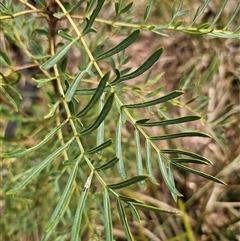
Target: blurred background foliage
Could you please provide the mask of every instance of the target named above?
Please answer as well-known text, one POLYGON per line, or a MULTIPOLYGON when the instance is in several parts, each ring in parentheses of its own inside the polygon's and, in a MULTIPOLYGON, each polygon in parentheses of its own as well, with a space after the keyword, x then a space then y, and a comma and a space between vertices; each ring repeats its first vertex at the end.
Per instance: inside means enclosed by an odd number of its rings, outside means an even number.
MULTIPOLYGON (((101 69, 105 72, 111 68, 126 69, 141 65, 156 48, 164 46, 163 55, 150 71, 135 79, 119 86, 119 95, 125 103, 138 102, 159 94, 181 89, 185 92, 174 105, 165 105, 157 111, 152 110, 144 111, 133 110, 133 116, 137 119, 150 117, 156 120, 170 115, 174 118, 192 114, 203 116, 201 121, 186 124, 187 127, 211 134, 213 139, 194 137, 163 141, 157 145, 161 149, 179 148, 202 155, 213 162, 213 166, 198 166, 197 169, 217 177, 226 182, 227 186, 216 184, 193 174, 173 169, 177 188, 184 195, 176 204, 163 182, 157 163, 153 163, 154 174, 160 185, 155 185, 148 181, 146 190, 134 185, 120 193, 141 200, 149 204, 173 210, 181 210, 182 215, 175 215, 155 212, 143 209, 138 211, 143 222, 137 223, 128 208, 126 211, 132 233, 136 240, 198 240, 205 241, 224 240, 240 241, 240 174, 240 126, 240 70, 239 39, 228 37, 222 38, 205 34, 191 34, 164 26, 170 21, 173 1, 155 0, 147 25, 159 26, 159 30, 142 30, 139 39, 131 46, 108 61, 100 62, 101 69)), ((48 25, 40 10, 39 13, 26 13, 10 19, 1 19, 1 73, 8 75, 8 81, 16 83, 22 98, 12 89, 7 89, 17 106, 13 106, 12 102, 1 91, 1 150, 5 152, 34 146, 49 132, 56 126, 55 120, 42 118, 49 112, 48 104, 56 102, 54 86, 46 84, 39 90, 32 78, 36 79, 41 75, 37 63, 43 63, 49 48, 48 35, 48 25), (4 53, 8 56, 10 63, 5 63, 4 53)), ((1 162, 1 194, 0 207, 2 240, 19 240, 24 241, 41 240, 46 226, 68 180, 69 172, 62 163, 64 157, 59 157, 23 190, 16 194, 9 196, 4 194, 13 184, 24 176, 49 153, 54 151, 60 140, 56 138, 36 152, 24 158, 8 158, 1 162)), ((91 33, 86 36, 87 43, 94 56, 101 54, 104 50, 114 46, 122 40, 125 35, 130 33, 132 28, 127 23, 138 25, 142 23, 147 1, 139 0, 126 13, 119 16, 118 22, 127 24, 111 26, 114 15, 114 1, 106 1, 94 26, 98 33, 91 33)), ((104 240, 103 209, 100 186, 95 183, 91 188, 86 208, 84 214, 81 240, 104 240)), ((134 127, 127 121, 123 130, 122 143, 126 168, 130 177, 136 174, 135 160, 134 127)), ((76 193, 76 198, 71 199, 69 205, 56 230, 52 235, 53 240, 70 240, 69 233, 80 193, 76 193)), ((68 52, 68 62, 65 79, 72 79, 78 71, 78 66, 85 66, 89 61, 82 46, 77 45, 68 52)), ((190 11, 185 15, 175 20, 171 26, 182 20, 186 27, 190 23, 197 9, 204 1, 198 0, 194 1, 184 0, 182 8, 190 11)), ((41 1, 15 1, 2 1, 14 13, 25 11, 33 6, 41 10, 41 1)), ((196 24, 211 22, 220 9, 222 2, 211 0, 196 24)), ((214 28, 222 30, 237 7, 238 1, 229 0, 214 28)), ((117 110, 114 106, 106 120, 108 130, 105 139, 112 138, 116 132, 117 110)), ((112 204, 114 235, 116 240, 126 240, 120 221, 116 214, 116 205, 112 204)), ((97 73, 93 71, 92 76, 87 76, 82 83, 82 89, 97 87, 97 73)), ((113 168, 104 173, 106 182, 114 183, 119 180, 117 170, 113 168)), ((87 166, 82 164, 79 175, 75 181, 83 184, 87 178, 87 166)), ((150 134, 172 134, 172 127, 161 128, 153 127, 150 134)), ((83 4, 73 16, 81 24, 86 5, 83 4)), ((57 29, 69 29, 69 35, 74 31, 66 20, 60 20, 57 29)), ((92 113, 82 118, 84 122, 90 122, 98 115, 97 105, 92 113)), ((236 17, 227 29, 234 32, 239 26, 239 18, 236 17)), ((93 148, 96 141, 93 135, 84 142, 85 147, 93 148)), ((105 154, 106 157, 113 157, 115 152, 111 146, 105 154)), ((73 143, 69 159, 74 158, 77 148, 73 143)), ((81 107, 89 101, 88 95, 80 99, 81 107)), ((63 135, 68 135, 70 131, 68 127, 63 127, 63 135)), ((56 36, 57 46, 62 44, 62 38, 56 36)), ((131 1, 123 1, 126 6, 131 1)), ((196 163, 189 166, 196 168, 196 163)), ((2 16, 8 15, 2 12, 2 16)))

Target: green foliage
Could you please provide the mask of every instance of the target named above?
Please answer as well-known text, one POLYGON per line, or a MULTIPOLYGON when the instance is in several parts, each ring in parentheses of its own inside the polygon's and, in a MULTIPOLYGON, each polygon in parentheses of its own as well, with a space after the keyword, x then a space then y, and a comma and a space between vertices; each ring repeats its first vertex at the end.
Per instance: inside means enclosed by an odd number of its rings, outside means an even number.
MULTIPOLYGON (((48 207, 43 213, 36 211, 37 220, 33 220, 33 225, 39 226, 40 232, 37 240, 88 240, 87 233, 93 235, 92 240, 117 240, 114 229, 119 217, 126 240, 134 240, 135 235, 131 229, 131 216, 139 222, 143 219, 142 210, 181 215, 173 209, 166 209, 143 202, 136 197, 136 183, 140 184, 141 188, 148 189, 150 185, 165 185, 175 201, 182 196, 175 179, 175 173, 178 169, 195 174, 217 183, 226 184, 222 180, 195 168, 197 164, 211 165, 213 163, 203 156, 187 150, 182 150, 178 142, 179 138, 200 137, 213 138, 223 145, 224 141, 215 129, 226 125, 233 107, 231 104, 210 122, 205 119, 204 110, 209 100, 206 96, 198 96, 198 89, 193 87, 191 81, 195 74, 194 68, 190 73, 183 73, 179 87, 170 92, 162 86, 155 88, 153 84, 160 84, 162 73, 157 72, 156 77, 151 77, 151 71, 164 55, 164 46, 156 48, 138 67, 131 65, 128 49, 138 42, 145 31, 158 35, 165 36, 171 32, 175 33, 180 32, 194 37, 199 36, 232 39, 239 39, 239 30, 234 25, 240 9, 238 4, 232 15, 222 27, 218 28, 218 22, 228 2, 225 0, 214 17, 210 22, 199 21, 211 1, 205 1, 193 14, 192 9, 186 9, 183 0, 173 2, 169 21, 163 24, 152 23, 151 16, 156 2, 152 0, 146 2, 141 22, 133 19, 136 9, 135 2, 121 1, 51 1, 16 1, 0 2, 0 11, 1 29, 7 45, 1 52, 0 61, 1 67, 1 81, 0 90, 4 97, 5 103, 1 108, 1 113, 6 119, 20 122, 22 126, 12 141, 2 137, 3 148, 2 165, 6 165, 9 178, 4 184, 3 191, 8 203, 15 202, 19 197, 26 205, 34 200, 35 194, 45 200, 34 201, 48 207), (40 96, 41 103, 31 103, 32 108, 27 115, 21 107, 23 92, 19 87, 19 82, 26 81, 23 72, 33 68, 38 69, 31 80, 37 83, 38 90, 31 94, 40 96), (206 124, 211 135, 190 127, 189 123, 197 122, 206 124), (171 110, 175 108, 185 108, 188 113, 183 116, 173 117, 171 110), (180 99, 189 89, 193 89, 193 97, 184 102, 180 99), (129 125, 132 127, 131 140, 127 141, 124 132, 129 125), (121 40, 111 46, 111 39, 115 36, 123 36, 121 40), (170 148, 161 148, 163 141, 174 143, 170 148), (146 83, 138 84, 138 78, 142 78, 147 73, 146 83), (190 13, 195 15, 189 23, 184 19, 190 13), (20 63, 15 63, 14 54, 21 55, 20 63), (74 63, 69 61, 76 56, 81 56, 74 63), (100 233, 97 229, 100 223, 103 227, 100 233), (200 103, 195 108, 191 108, 191 104, 200 103), (11 49, 18 49, 16 54, 11 49), (170 133, 165 129, 170 126, 170 133), (159 173, 163 181, 159 180, 159 173)), ((10 239, 14 235, 19 238, 19 230, 16 226, 9 230, 4 223, 4 239, 10 239)), ((27 224, 32 217, 28 216, 25 229, 37 229, 27 224)))

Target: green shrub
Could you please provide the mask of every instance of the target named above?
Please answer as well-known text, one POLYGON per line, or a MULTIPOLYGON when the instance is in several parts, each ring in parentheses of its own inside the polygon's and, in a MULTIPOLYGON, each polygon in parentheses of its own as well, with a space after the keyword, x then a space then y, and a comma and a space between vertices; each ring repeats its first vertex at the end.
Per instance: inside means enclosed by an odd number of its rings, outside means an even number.
POLYGON ((165 240, 194 240, 193 233, 188 223, 183 204, 179 202, 180 211, 170 206, 160 207, 136 194, 147 192, 147 196, 151 197, 151 192, 157 192, 159 186, 166 186, 174 201, 183 195, 178 189, 175 174, 192 173, 221 184, 225 182, 197 168, 197 164, 212 165, 211 161, 200 153, 182 149, 180 140, 185 138, 194 144, 194 138, 213 138, 222 146, 227 145, 222 135, 232 114, 233 104, 229 105, 209 121, 208 116, 212 113, 207 111, 210 99, 201 90, 202 86, 207 86, 218 66, 218 59, 213 59, 205 70, 185 67, 180 73, 181 77, 176 83, 172 82, 173 88, 163 83, 164 73, 158 65, 164 56, 164 47, 160 43, 170 35, 182 33, 193 39, 207 42, 209 38, 220 39, 239 39, 239 30, 236 26, 239 4, 235 8, 227 19, 222 17, 227 1, 222 4, 209 21, 203 19, 204 13, 209 6, 210 1, 206 1, 195 10, 191 8, 191 2, 174 1, 171 8, 165 2, 149 0, 140 7, 135 2, 125 1, 81 1, 39 0, 29 1, 20 0, 0 2, 2 39, 1 60, 1 87, 2 98, 1 114, 3 118, 2 144, 3 154, 2 168, 5 217, 2 221, 3 240, 115 240, 154 240, 154 232, 143 228, 138 222, 151 220, 152 211, 158 213, 166 222, 172 218, 181 219, 185 229, 172 239, 171 230, 165 240), (139 51, 134 51, 133 46, 138 46, 144 38, 157 39, 157 44, 151 43, 146 47, 150 49, 157 45, 147 57, 142 57, 139 51), (197 71, 202 71, 201 77, 197 71))

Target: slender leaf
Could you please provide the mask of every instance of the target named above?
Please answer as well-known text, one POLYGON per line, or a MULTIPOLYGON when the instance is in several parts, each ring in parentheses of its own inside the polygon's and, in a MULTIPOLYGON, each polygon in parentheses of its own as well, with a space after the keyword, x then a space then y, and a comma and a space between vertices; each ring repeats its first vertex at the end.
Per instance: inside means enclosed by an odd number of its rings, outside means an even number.
POLYGON ((228 1, 229 0, 224 0, 220 9, 215 16, 212 22, 211 23, 210 27, 211 27, 216 23, 223 11, 228 1))
POLYGON ((67 183, 65 187, 62 195, 51 217, 48 225, 46 230, 47 232, 49 231, 57 224, 65 210, 67 206, 72 195, 73 190, 75 185, 74 184, 75 179, 77 174, 79 161, 82 159, 82 154, 78 159, 74 166, 74 167, 68 179, 67 183))
POLYGON ((179 214, 179 212, 175 211, 167 210, 157 207, 152 206, 142 203, 134 203, 134 206, 141 208, 143 208, 156 212, 162 212, 166 213, 179 214))
POLYGON ((170 191, 172 193, 178 196, 182 196, 182 194, 174 187, 176 186, 173 186, 171 181, 169 177, 163 160, 162 159, 161 155, 158 151, 158 161, 160 169, 164 182, 170 191))
POLYGON ((146 179, 147 178, 149 177, 146 175, 139 175, 121 182, 113 184, 108 184, 108 188, 115 189, 119 189, 133 184, 141 181, 146 179))
POLYGON ((152 164, 151 150, 151 146, 149 141, 150 140, 146 139, 145 147, 146 155, 146 167, 147 173, 149 176, 150 181, 154 184, 157 185, 159 185, 155 178, 153 171, 152 164))
POLYGON ((78 204, 74 219, 72 228, 71 233, 71 241, 75 241, 79 239, 79 233, 81 226, 82 216, 84 211, 85 205, 87 198, 87 196, 89 192, 89 187, 90 187, 93 174, 94 173, 91 173, 86 182, 85 187, 87 187, 87 188, 82 190, 80 198, 78 204))
POLYGON ((122 116, 121 111, 119 117, 119 118, 117 126, 116 141, 116 155, 119 159, 118 163, 117 164, 117 168, 120 175, 123 179, 125 179, 127 178, 125 170, 124 165, 122 154, 122 142, 121 144, 122 136, 122 116))
MULTIPOLYGON (((174 187, 174 189, 175 187, 176 189, 175 182, 171 166, 171 165, 170 163, 167 170, 170 183, 170 185, 174 187)), ((175 202, 177 202, 177 197, 178 197, 175 193, 171 192, 171 194, 175 202)))
POLYGON ((73 41, 67 43, 53 56, 48 60, 41 66, 43 68, 41 69, 47 70, 53 67, 69 50, 78 39, 74 39, 73 41))
MULTIPOLYGON (((137 169, 137 174, 139 175, 143 175, 143 166, 142 162, 141 147, 140 141, 139 132, 137 128, 135 128, 134 133, 135 142, 136 148, 136 153, 137 169)), ((141 187, 146 188, 146 184, 145 181, 141 181, 140 184, 141 187)))
POLYGON ((114 93, 112 93, 108 98, 105 105, 100 114, 97 118, 96 120, 91 126, 80 133, 82 136, 85 135, 87 135, 91 133, 96 129, 98 128, 100 124, 101 124, 108 114, 111 109, 114 97, 114 93))
POLYGON ((125 234, 128 241, 134 241, 134 240, 131 233, 127 220, 127 218, 125 212, 125 211, 121 202, 118 198, 117 201, 117 207, 119 214, 120 218, 125 234))
POLYGON ((101 170, 105 170, 115 165, 119 160, 119 158, 117 157, 112 158, 111 160, 104 164, 100 166, 95 168, 95 170, 98 170, 96 171, 101 170))
POLYGON ((203 5, 204 6, 199 6, 194 17, 192 22, 191 25, 193 25, 201 15, 202 15, 209 4, 209 2, 212 0, 206 0, 203 5))
POLYGON ((68 149, 68 148, 71 143, 75 138, 76 137, 73 137, 66 143, 57 149, 45 159, 37 166, 33 169, 31 173, 22 181, 14 187, 7 192, 7 196, 8 195, 12 194, 22 189, 31 181, 55 158, 59 155, 65 150, 68 149))
POLYGON ((110 139, 106 141, 98 146, 97 146, 93 148, 90 148, 92 149, 86 151, 87 154, 93 154, 98 152, 108 147, 112 144, 112 139, 110 139))
POLYGON ((75 3, 69 11, 69 13, 73 12, 75 10, 80 7, 80 5, 86 0, 80 0, 76 2, 76 5, 75 3))
POLYGON ((199 116, 185 116, 187 117, 183 117, 167 120, 161 121, 149 122, 141 123, 137 123, 141 126, 149 127, 156 126, 164 126, 168 125, 184 123, 193 121, 201 119, 201 117, 199 116))
POLYGON ((144 203, 142 201, 137 199, 125 196, 121 195, 119 195, 119 199, 127 203, 131 202, 132 203, 144 203))
POLYGON ((8 15, 12 15, 11 11, 2 3, 0 1, 0 12, 2 12, 4 14, 8 15))
POLYGON ((140 223, 141 221, 140 217, 137 211, 137 210, 133 204, 129 202, 128 205, 129 208, 135 220, 140 223))
POLYGON ((217 178, 203 172, 199 171, 196 170, 189 167, 183 165, 177 162, 173 161, 172 164, 173 165, 185 171, 190 172, 203 177, 207 179, 211 180, 218 183, 226 185, 226 183, 217 178))
POLYGON ((98 15, 98 14, 100 11, 105 1, 106 0, 99 0, 97 1, 97 5, 96 7, 92 13, 89 20, 88 20, 86 25, 83 31, 83 35, 84 35, 89 32, 89 31, 91 28, 92 24, 93 24, 95 19, 98 15))
MULTIPOLYGON (((18 107, 19 109, 18 105, 8 92, 7 93, 6 89, 1 86, 0 87, 1 92, 3 92, 5 97, 11 102, 14 107, 15 111, 18 112, 18 107)), ((9 85, 8 87, 10 87, 9 85)))
POLYGON ((62 101, 61 98, 60 100, 53 104, 49 104, 47 105, 51 108, 50 109, 48 114, 44 116, 44 119, 47 119, 53 116, 56 111, 56 110, 58 106, 62 101))
POLYGON ((145 23, 148 19, 150 15, 152 9, 153 3, 154 5, 154 0, 150 0, 150 2, 146 7, 144 14, 144 21, 145 23))
POLYGON ((52 131, 48 133, 42 141, 35 146, 28 149, 15 151, 14 152, 6 153, 3 154, 3 157, 10 158, 18 157, 18 158, 29 154, 33 152, 44 145, 46 143, 55 135, 60 128, 67 123, 68 119, 61 124, 55 127, 52 131))
POLYGON ((207 134, 200 132, 195 131, 193 132, 185 132, 173 134, 169 134, 160 136, 153 136, 149 138, 152 140, 164 140, 180 138, 185 137, 202 137, 211 138, 211 136, 207 134))
POLYGON ((120 43, 111 49, 104 53, 100 55, 95 58, 97 61, 100 60, 107 58, 125 49, 129 46, 136 40, 140 33, 140 30, 135 30, 125 39, 120 43))
POLYGON ((173 99, 176 98, 184 93, 185 92, 181 91, 175 90, 177 91, 174 91, 162 97, 149 101, 142 103, 133 104, 123 105, 123 107, 130 108, 141 108, 150 106, 165 102, 173 99))
POLYGON ((106 233, 106 241, 112 241, 113 239, 113 229, 112 225, 111 210, 110 201, 108 192, 107 188, 104 188, 103 193, 103 198, 104 214, 105 231, 106 233))
POLYGON ((230 19, 226 26, 225 26, 223 30, 226 30, 235 18, 237 16, 239 16, 238 13, 240 10, 240 3, 238 3, 237 7, 232 14, 230 19))
POLYGON ((93 95, 91 99, 84 109, 77 114, 77 117, 81 117, 87 114, 99 99, 103 93, 107 82, 109 78, 110 72, 109 72, 105 74, 101 80, 93 95))
MULTIPOLYGON (((105 129, 105 125, 104 120, 100 125, 98 129, 97 130, 97 136, 96 145, 98 146, 102 144, 103 142, 104 144, 105 129)), ((100 98, 99 103, 99 112, 100 114, 104 106, 106 92, 105 94, 104 92, 100 98)), ((100 150, 98 153, 99 157, 100 156, 102 155, 102 151, 100 150)))
POLYGON ((186 158, 171 158, 171 162, 172 161, 180 163, 193 163, 200 164, 209 165, 209 162, 203 161, 204 160, 186 158))
MULTIPOLYGON (((75 91, 75 95, 92 95, 96 92, 96 88, 91 88, 93 89, 79 89, 75 91)), ((103 91, 105 94, 105 92, 109 92, 111 89, 111 88, 109 85, 105 87, 103 91)))
POLYGON ((87 68, 82 71, 79 72, 67 90, 66 94, 65 95, 66 100, 69 102, 71 101, 80 82, 84 75, 90 70, 92 66, 92 62, 90 62, 87 67, 87 68))
POLYGON ((177 154, 177 155, 179 154, 189 156, 197 159, 202 160, 207 163, 212 165, 212 162, 206 158, 202 156, 191 152, 178 149, 164 149, 166 150, 161 150, 161 153, 173 154, 177 154))
POLYGON ((138 69, 129 74, 122 76, 118 79, 116 79, 110 84, 116 84, 123 81, 127 80, 132 79, 140 75, 152 67, 154 63, 158 60, 161 55, 163 51, 163 48, 160 48, 154 52, 138 69))

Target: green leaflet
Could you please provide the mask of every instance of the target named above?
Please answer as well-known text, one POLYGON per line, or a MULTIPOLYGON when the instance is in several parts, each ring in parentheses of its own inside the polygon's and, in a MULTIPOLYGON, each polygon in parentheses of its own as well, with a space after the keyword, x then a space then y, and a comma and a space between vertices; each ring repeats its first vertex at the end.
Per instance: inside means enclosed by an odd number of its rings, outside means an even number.
POLYGON ((149 178, 152 183, 156 185, 159 185, 156 179, 155 178, 152 167, 152 163, 150 162, 152 162, 151 153, 151 147, 150 143, 148 139, 146 139, 145 147, 146 155, 146 167, 147 173, 149 176, 149 178))
POLYGON ((65 97, 68 103, 69 102, 72 100, 72 99, 79 84, 84 75, 90 70, 92 66, 92 62, 90 62, 87 67, 87 68, 82 71, 80 71, 70 85, 66 92, 65 97))
POLYGON ((182 196, 182 195, 175 187, 172 183, 171 179, 170 179, 165 166, 164 161, 164 159, 163 161, 161 155, 158 151, 158 161, 160 169, 164 182, 170 191, 172 193, 177 196, 182 196))
POLYGON ((77 38, 72 41, 67 43, 54 55, 41 66, 43 68, 41 69, 47 70, 53 67, 69 50, 72 46, 78 39, 79 38, 77 38))
POLYGON ((200 132, 195 131, 191 132, 185 132, 173 134, 169 134, 161 136, 153 136, 149 138, 152 140, 161 140, 174 139, 184 137, 204 137, 211 138, 211 136, 207 134, 200 132))
POLYGON ((108 98, 105 105, 104 106, 101 112, 94 123, 91 126, 80 133, 82 136, 85 135, 87 135, 91 133, 100 126, 100 125, 106 117, 108 114, 112 106, 113 101, 114 97, 114 93, 111 93, 111 94, 108 98))
POLYGON ((211 165, 212 165, 212 162, 206 158, 202 156, 191 152, 178 149, 167 149, 159 151, 162 153, 173 154, 177 155, 179 154, 184 155, 195 158, 196 159, 202 160, 202 161, 207 163, 211 165))
POLYGON ((33 169, 31 173, 22 181, 14 187, 7 192, 7 196, 8 195, 12 194, 22 189, 34 178, 51 162, 54 158, 61 154, 64 150, 68 149, 68 148, 71 143, 75 138, 76 137, 72 137, 69 141, 62 146, 57 149, 50 155, 37 166, 33 169))
POLYGON ((58 106, 62 101, 63 100, 60 100, 55 103, 53 104, 48 104, 48 105, 50 108, 50 110, 48 114, 43 117, 46 119, 47 119, 53 116, 56 111, 56 110, 58 106))
POLYGON ((134 206, 147 209, 155 212, 162 212, 174 214, 179 214, 179 212, 175 211, 167 210, 160 208, 152 206, 142 203, 134 203, 134 206))
POLYGON ((203 161, 204 160, 186 158, 172 158, 171 161, 181 163, 193 163, 200 164, 209 165, 209 162, 203 161))
POLYGON ((105 231, 106 235, 106 241, 110 241, 114 240, 113 237, 113 229, 112 225, 111 210, 110 201, 108 192, 107 188, 104 188, 103 193, 103 198, 104 214, 105 231))
POLYGON ((96 171, 101 170, 105 170, 115 165, 119 160, 119 158, 117 157, 112 158, 111 160, 104 164, 100 166, 95 168, 95 170, 98 170, 96 171))
POLYGON ((122 154, 122 142, 121 144, 122 136, 122 115, 120 111, 119 119, 117 125, 116 142, 116 155, 119 159, 118 163, 117 164, 117 168, 120 175, 123 179, 125 179, 127 178, 125 170, 124 165, 122 154))
POLYGON ((0 12, 2 12, 4 14, 8 15, 12 15, 11 11, 2 3, 0 1, 0 12))
POLYGON ((91 184, 92 176, 93 178, 93 174, 92 171, 88 178, 86 182, 83 190, 82 190, 81 194, 75 215, 71 232, 71 241, 75 241, 79 239, 79 233, 81 225, 82 217, 84 210, 85 205, 87 198, 87 196, 89 192, 89 188, 91 184))
POLYGON ((137 211, 137 210, 133 204, 129 202, 128 205, 129 208, 135 220, 140 223, 141 221, 140 217, 137 211))
POLYGON ((83 156, 82 154, 78 159, 74 166, 74 167, 68 179, 67 183, 65 187, 62 195, 51 217, 49 223, 47 227, 46 232, 48 232, 54 228, 57 223, 60 219, 65 210, 72 195, 73 190, 75 185, 74 184, 75 179, 77 174, 78 169, 78 165, 83 156))
POLYGON ((107 188, 115 189, 119 189, 133 184, 141 181, 146 179, 147 178, 149 177, 146 175, 138 175, 140 176, 136 176, 132 178, 126 180, 118 183, 106 185, 109 187, 107 188))
POLYGON ((119 199, 127 203, 131 202, 132 203, 144 203, 142 201, 137 199, 125 196, 121 195, 119 195, 119 199))
POLYGON ((89 20, 87 20, 87 22, 86 26, 83 31, 83 35, 84 35, 89 32, 91 31, 91 27, 94 22, 95 18, 99 15, 98 14, 100 11, 103 5, 105 0, 98 0, 97 5, 93 12, 92 11, 92 15, 91 15, 89 20))
POLYGON ((118 198, 117 200, 117 207, 121 222, 128 241, 134 241, 134 240, 131 233, 127 220, 127 219, 124 208, 120 200, 118 198))
POLYGON ((21 157, 25 155, 29 154, 33 152, 42 146, 49 141, 49 139, 53 137, 60 128, 67 123, 68 119, 63 122, 63 123, 58 126, 55 127, 51 132, 47 134, 43 140, 38 144, 35 146, 28 149, 15 151, 14 152, 6 153, 3 154, 3 157, 12 158, 17 157, 21 157))
POLYGON ((87 154, 93 154, 98 152, 108 147, 112 144, 112 139, 110 139, 106 141, 98 146, 95 147, 90 149, 91 150, 86 151, 87 154))
POLYGON ((163 126, 175 124, 186 123, 184 122, 189 122, 201 119, 201 117, 199 116, 185 116, 187 117, 182 117, 174 119, 166 120, 162 121, 146 122, 142 123, 144 122, 137 123, 141 126, 149 127, 156 126, 163 126))
MULTIPOLYGON (((137 174, 139 175, 143 175, 143 166, 142 162, 141 147, 140 141, 139 132, 137 128, 135 128, 134 133, 135 142, 136 148, 136 153, 137 169, 137 174)), ((140 185, 142 188, 146 188, 146 184, 145 181, 141 181, 140 184, 140 185)))
POLYGON ((109 72, 105 74, 101 80, 93 95, 91 99, 84 109, 77 114, 77 117, 81 117, 87 114, 99 99, 103 93, 107 82, 109 78, 110 72, 109 72))
POLYGON ((162 97, 149 101, 142 103, 133 104, 123 105, 123 107, 130 108, 141 108, 150 106, 165 102, 173 99, 183 94, 185 92, 177 90, 175 91, 174 91, 162 97))
POLYGON ((121 78, 116 78, 111 84, 115 85, 116 84, 121 82, 127 80, 134 78, 140 75, 146 71, 150 68, 151 68, 154 63, 158 60, 161 55, 163 51, 163 48, 160 48, 154 52, 138 69, 129 74, 122 76, 119 77, 121 78))
POLYGON ((237 15, 238 17, 238 13, 240 9, 240 4, 239 2, 236 8, 232 14, 230 19, 226 26, 225 26, 223 30, 226 30, 235 18, 237 15))
MULTIPOLYGON (((171 165, 170 163, 167 170, 170 183, 170 185, 174 187, 174 189, 175 187, 176 189, 175 182, 171 166, 171 165)), ((171 194, 175 202, 177 202, 177 197, 178 197, 175 193, 171 192, 171 194)))
POLYGON ((189 167, 183 165, 177 162, 174 161, 170 163, 173 163, 171 164, 179 168, 188 172, 190 172, 203 177, 205 178, 221 184, 227 185, 227 184, 219 179, 212 176, 203 172, 199 171, 196 170, 189 167))
MULTIPOLYGON (((93 95, 95 93, 96 89, 97 88, 94 88, 90 89, 79 89, 75 91, 75 95, 93 95)), ((111 89, 111 88, 109 85, 105 87, 103 91, 104 93, 110 91, 111 89)))
POLYGON ((104 59, 109 57, 123 50, 133 43, 136 40, 140 33, 140 30, 136 30, 132 32, 129 36, 116 46, 104 53, 100 55, 95 58, 96 60, 96 61, 104 59))

